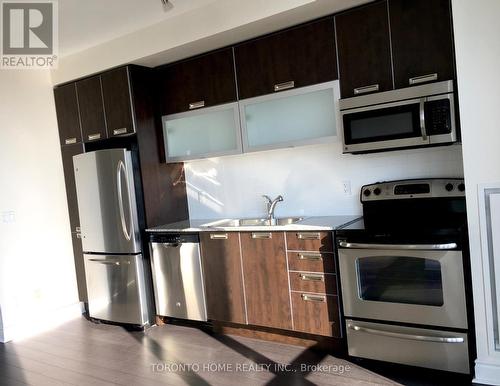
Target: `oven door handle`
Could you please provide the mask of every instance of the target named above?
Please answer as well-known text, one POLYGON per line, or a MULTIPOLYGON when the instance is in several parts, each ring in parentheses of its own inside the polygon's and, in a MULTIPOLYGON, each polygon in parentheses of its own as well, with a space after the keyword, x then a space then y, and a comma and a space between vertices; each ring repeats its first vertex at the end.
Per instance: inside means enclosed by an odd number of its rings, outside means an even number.
POLYGON ((352 324, 348 324, 347 327, 352 330, 360 332, 402 339, 411 340, 430 342, 445 343, 464 343, 464 337, 444 337, 440 336, 418 335, 400 333, 381 330, 370 328, 363 327, 356 325, 352 324))
POLYGON ((389 250, 450 250, 455 249, 459 246, 455 243, 433 244, 381 244, 359 243, 353 243, 344 241, 340 241, 339 246, 343 248, 364 249, 389 250))

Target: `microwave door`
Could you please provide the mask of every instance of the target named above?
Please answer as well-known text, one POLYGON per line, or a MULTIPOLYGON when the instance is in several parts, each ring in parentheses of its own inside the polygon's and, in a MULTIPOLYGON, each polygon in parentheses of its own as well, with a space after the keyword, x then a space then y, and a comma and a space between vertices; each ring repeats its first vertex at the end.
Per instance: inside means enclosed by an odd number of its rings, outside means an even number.
POLYGON ((342 111, 342 117, 344 140, 344 153, 374 151, 391 148, 402 148, 430 144, 425 128, 425 113, 424 108, 425 98, 415 99, 353 109, 342 111))
POLYGON ((75 176, 82 237, 82 244, 84 252, 91 253, 112 253, 131 254, 141 252, 138 224, 131 156, 130 152, 125 149, 109 149, 82 154, 74 157, 75 176))

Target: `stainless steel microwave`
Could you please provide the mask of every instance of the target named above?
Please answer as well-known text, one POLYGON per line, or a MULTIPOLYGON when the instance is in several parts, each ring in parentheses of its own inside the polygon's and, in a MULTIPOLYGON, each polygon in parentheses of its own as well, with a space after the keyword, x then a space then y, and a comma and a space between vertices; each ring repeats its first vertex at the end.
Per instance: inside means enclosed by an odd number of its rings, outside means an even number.
POLYGON ((455 119, 455 106, 453 81, 451 80, 373 94, 343 99, 339 101, 343 136, 343 153, 363 153, 386 150, 413 147, 418 147, 452 143, 457 141, 457 129, 455 119))

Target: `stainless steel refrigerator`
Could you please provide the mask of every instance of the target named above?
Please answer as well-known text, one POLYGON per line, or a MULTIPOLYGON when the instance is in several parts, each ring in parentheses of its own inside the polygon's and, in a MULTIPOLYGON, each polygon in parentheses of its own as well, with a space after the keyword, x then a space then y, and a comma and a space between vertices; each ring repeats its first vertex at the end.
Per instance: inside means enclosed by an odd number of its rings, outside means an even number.
POLYGON ((93 318, 107 321, 145 326, 151 322, 151 314, 150 281, 146 280, 146 266, 143 256, 134 181, 134 173, 131 151, 124 149, 107 149, 77 155, 73 157, 82 240, 88 296, 89 315, 93 318))

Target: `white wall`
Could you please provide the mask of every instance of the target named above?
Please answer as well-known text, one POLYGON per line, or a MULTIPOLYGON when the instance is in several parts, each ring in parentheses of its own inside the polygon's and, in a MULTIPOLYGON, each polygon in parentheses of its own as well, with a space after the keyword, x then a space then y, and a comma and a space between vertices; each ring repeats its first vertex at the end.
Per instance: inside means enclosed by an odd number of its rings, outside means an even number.
POLYGON ((461 147, 454 146, 363 155, 342 155, 341 143, 335 143, 217 158, 186 163, 186 175, 190 217, 196 219, 262 216, 265 212, 265 203, 260 195, 267 194, 273 196, 280 194, 284 195, 284 202, 277 204, 276 216, 299 215, 313 216, 360 214, 359 192, 362 185, 383 180, 428 177, 463 177, 461 147), (344 194, 343 181, 350 181, 352 194, 348 195, 344 194))
MULTIPOLYGON (((488 267, 488 257, 481 249, 481 236, 479 228, 478 184, 500 182, 500 22, 500 0, 452 0, 458 75, 460 110, 462 125, 464 169, 467 187, 467 197, 474 298, 478 353, 478 359, 476 363, 476 380, 481 383, 499 384, 500 376, 500 353, 493 349, 493 333, 486 321, 486 316, 492 304, 485 301, 485 291, 491 291, 485 284, 486 279, 483 275, 483 266, 488 267)), ((500 256, 495 256, 496 262, 500 263, 500 256)))
POLYGON ((75 274, 65 193, 64 182, 50 75, 49 71, 23 70, 0 70, 0 277, 0 341, 32 333, 48 324, 52 316, 60 316, 63 309, 78 303, 75 274))

